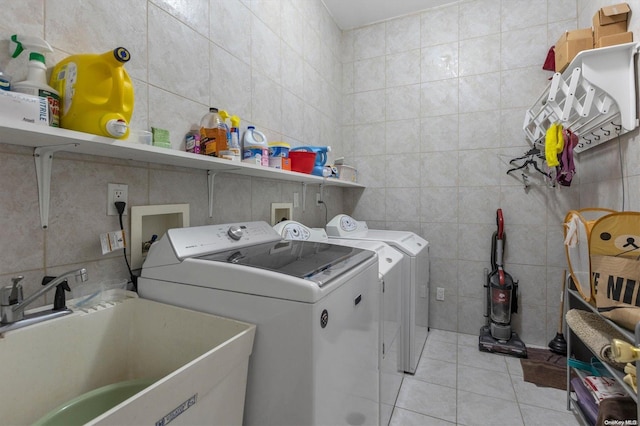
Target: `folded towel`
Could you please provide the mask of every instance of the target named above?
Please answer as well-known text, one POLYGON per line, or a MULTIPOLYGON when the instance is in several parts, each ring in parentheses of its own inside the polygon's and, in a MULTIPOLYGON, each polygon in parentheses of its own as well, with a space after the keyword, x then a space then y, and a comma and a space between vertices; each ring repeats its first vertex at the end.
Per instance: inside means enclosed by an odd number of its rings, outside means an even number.
POLYGON ((596 424, 599 426, 621 424, 637 424, 637 411, 636 404, 632 398, 628 397, 615 397, 603 400, 599 405, 598 416, 596 424))
POLYGON ((611 340, 615 338, 628 341, 623 334, 618 331, 610 324, 605 321, 602 317, 595 313, 576 309, 572 309, 567 312, 565 316, 568 326, 585 345, 596 355, 602 360, 614 367, 622 371, 624 369, 625 363, 616 362, 612 354, 611 345, 611 340))

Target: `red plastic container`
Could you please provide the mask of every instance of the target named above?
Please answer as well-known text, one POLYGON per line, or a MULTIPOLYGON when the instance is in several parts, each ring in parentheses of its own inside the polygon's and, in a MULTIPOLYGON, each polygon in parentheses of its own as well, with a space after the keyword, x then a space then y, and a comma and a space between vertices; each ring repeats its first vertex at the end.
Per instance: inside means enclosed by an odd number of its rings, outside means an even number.
POLYGON ((297 172, 311 174, 315 163, 316 153, 312 152, 298 151, 290 151, 289 156, 291 163, 291 170, 297 172))

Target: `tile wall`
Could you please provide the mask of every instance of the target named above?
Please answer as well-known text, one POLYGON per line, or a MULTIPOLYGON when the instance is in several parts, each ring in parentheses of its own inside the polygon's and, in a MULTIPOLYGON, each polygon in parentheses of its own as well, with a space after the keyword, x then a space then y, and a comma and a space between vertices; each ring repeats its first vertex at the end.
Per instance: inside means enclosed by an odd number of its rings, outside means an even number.
POLYGON ((579 207, 579 184, 568 188, 549 188, 535 176, 527 193, 519 180, 506 174, 509 160, 529 150, 521 131, 525 111, 543 91, 551 74, 541 69, 549 49, 565 29, 577 28, 576 0, 476 0, 461 2, 345 32, 343 38, 344 139, 346 156, 356 164, 368 188, 353 204, 355 218, 368 220, 370 227, 415 231, 431 243, 431 327, 475 334, 484 322, 484 268, 490 268, 491 239, 496 227, 496 209, 502 207, 506 223, 506 269, 520 284, 520 312, 514 316, 515 328, 526 342, 545 345, 556 332, 561 281, 565 260, 562 242, 562 222, 567 209, 579 207), (435 301, 436 287, 445 288, 445 301, 435 301))
MULTIPOLYGON (((540 69, 548 50, 564 30, 587 26, 597 7, 614 2, 578 0, 469 0, 341 33, 319 0, 253 0, 135 1, 25 0, 18 3, 0 0, 7 17, 0 24, 0 68, 21 80, 27 59, 8 60, 6 39, 14 32, 46 37, 56 51, 47 58, 50 65, 71 53, 106 51, 122 44, 133 52, 127 67, 137 91, 133 127, 159 126, 170 130, 173 148, 182 148, 181 135, 197 122, 209 105, 224 108, 264 130, 270 139, 299 144, 333 145, 335 157, 343 155, 358 168, 366 190, 325 189, 329 217, 343 210, 375 227, 416 231, 432 243, 431 324, 434 328, 475 334, 483 321, 484 269, 489 267, 491 237, 495 229, 495 209, 503 208, 507 227, 506 269, 521 283, 521 310, 514 318, 515 328, 528 343, 545 345, 555 333, 560 284, 565 266, 561 224, 567 209, 585 206, 620 208, 624 182, 626 209, 640 210, 637 194, 640 173, 637 131, 621 139, 624 181, 620 175, 618 144, 612 143, 579 156, 578 175, 571 188, 547 188, 541 179, 533 179, 527 193, 519 180, 506 174, 509 160, 529 149, 521 133, 524 112, 546 86, 549 73, 540 69), (436 287, 445 288, 445 301, 434 301, 436 287)), ((190 203, 192 225, 241 220, 268 220, 270 201, 291 202, 300 185, 225 175, 216 175, 214 218, 207 217, 206 175, 199 171, 63 153, 55 154, 49 230, 40 230, 36 181, 31 149, 0 144, 0 239, 0 280, 6 284, 13 275, 26 275, 27 293, 33 292, 44 274, 55 275, 80 264, 87 265, 94 280, 127 276, 121 254, 101 256, 97 235, 118 228, 117 217, 106 217, 106 187, 109 182, 129 184, 130 205, 190 203)), ((316 208, 310 196, 306 208, 294 211, 296 218, 314 227, 324 224, 325 210, 316 208)), ((631 0, 631 9, 640 10, 640 0, 631 0)))
MULTIPOLYGON (((341 98, 341 33, 319 0, 194 0, 187 2, 144 0, 107 2, 75 0, 0 0, 0 6, 6 13, 0 25, 0 68, 19 81, 26 77, 26 58, 8 59, 8 37, 14 33, 44 37, 56 51, 46 57, 49 66, 70 54, 107 51, 122 45, 129 49, 133 58, 125 65, 134 83, 136 104, 131 126, 141 129, 155 126, 169 129, 173 148, 183 148, 182 136, 214 105, 242 118, 242 128, 252 123, 265 132, 271 141, 283 140, 294 145, 334 145, 335 151, 340 151, 338 124, 341 98)), ((25 295, 35 292, 43 275, 56 275, 79 265, 86 265, 92 281, 128 276, 121 252, 102 256, 98 234, 118 229, 118 217, 106 215, 107 183, 123 183, 129 185, 129 205, 190 203, 191 225, 270 219, 270 202, 293 202, 294 191, 302 201, 302 185, 218 173, 215 179, 215 198, 213 218, 207 216, 207 176, 203 171, 57 152, 53 161, 49 229, 41 230, 35 169, 31 149, 3 144, 0 132, 0 242, 0 285, 9 285, 11 276, 24 275, 25 295)), ((314 204, 318 185, 308 186, 307 205, 294 210, 294 218, 312 226, 323 226, 327 219, 343 210, 341 189, 324 188, 328 212, 314 204)))

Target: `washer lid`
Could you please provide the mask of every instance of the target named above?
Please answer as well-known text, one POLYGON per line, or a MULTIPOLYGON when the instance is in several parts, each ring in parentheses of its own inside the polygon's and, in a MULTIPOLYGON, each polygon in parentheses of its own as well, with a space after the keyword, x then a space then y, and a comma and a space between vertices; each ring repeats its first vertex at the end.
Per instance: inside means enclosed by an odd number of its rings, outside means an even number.
MULTIPOLYGON (((403 260, 403 254, 386 243, 381 241, 373 240, 349 239, 333 238, 329 239, 324 229, 320 228, 309 228, 298 222, 291 220, 287 220, 274 225, 274 229, 286 240, 303 240, 308 241, 323 242, 374 251, 378 256, 379 273, 383 276, 391 270, 403 260)), ((345 218, 351 218, 346 215, 341 215, 345 218)))
MULTIPOLYGON (((412 232, 406 231, 384 230, 372 230, 370 229, 359 234, 342 236, 338 238, 346 239, 370 241, 378 241, 383 242, 393 247, 410 256, 416 256, 424 250, 428 250, 428 242, 419 236, 412 232)), ((335 237, 329 237, 329 242, 331 242, 335 237)))
POLYGON ((378 256, 378 267, 380 275, 384 276, 397 266, 400 265, 404 257, 401 251, 392 247, 386 243, 381 241, 375 241, 352 239, 330 238, 329 243, 370 250, 376 252, 378 256))
POLYGON ((376 256, 375 252, 352 247, 342 246, 325 243, 304 241, 279 241, 274 243, 268 243, 245 247, 207 255, 197 258, 203 260, 230 263, 249 267, 265 269, 295 277, 310 280, 322 286, 371 257, 376 256))
POLYGON ((366 233, 360 235, 356 238, 368 240, 382 241, 411 255, 416 255, 424 249, 428 248, 428 242, 419 236, 412 232, 406 231, 384 230, 373 230, 369 229, 366 233))

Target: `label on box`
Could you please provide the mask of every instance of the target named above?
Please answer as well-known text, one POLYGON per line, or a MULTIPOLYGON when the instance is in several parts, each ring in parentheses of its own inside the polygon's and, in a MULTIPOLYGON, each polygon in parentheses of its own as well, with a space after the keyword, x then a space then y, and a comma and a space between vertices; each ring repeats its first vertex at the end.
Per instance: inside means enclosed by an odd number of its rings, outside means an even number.
POLYGON ((50 109, 47 99, 41 97, 10 91, 0 91, 0 115, 25 122, 48 126, 50 125, 50 109))

